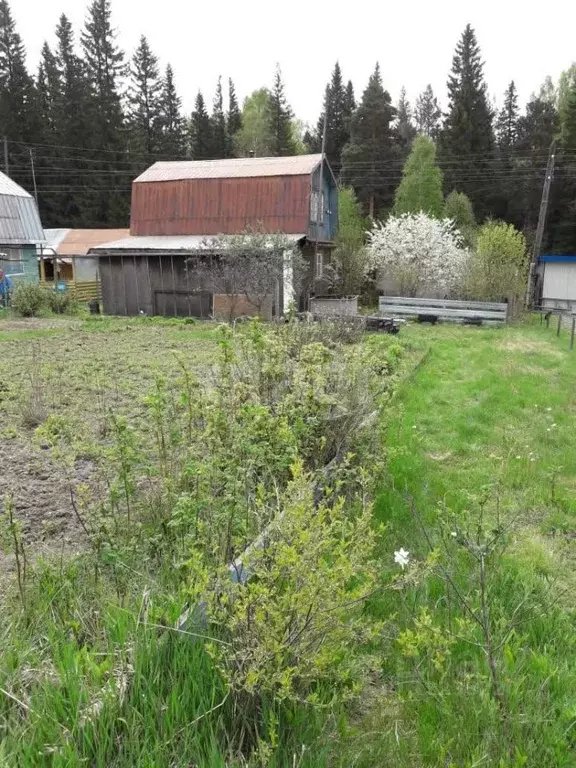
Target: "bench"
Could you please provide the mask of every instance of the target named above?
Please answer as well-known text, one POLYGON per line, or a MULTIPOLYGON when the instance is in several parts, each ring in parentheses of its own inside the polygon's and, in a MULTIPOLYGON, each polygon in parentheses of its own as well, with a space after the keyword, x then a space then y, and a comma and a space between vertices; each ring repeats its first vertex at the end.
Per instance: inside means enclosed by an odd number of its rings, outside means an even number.
POLYGON ((420 322, 429 322, 434 325, 437 321, 457 322, 473 325, 499 325, 507 323, 508 307, 506 303, 417 298, 379 296, 379 311, 381 315, 397 317, 414 317, 420 322))

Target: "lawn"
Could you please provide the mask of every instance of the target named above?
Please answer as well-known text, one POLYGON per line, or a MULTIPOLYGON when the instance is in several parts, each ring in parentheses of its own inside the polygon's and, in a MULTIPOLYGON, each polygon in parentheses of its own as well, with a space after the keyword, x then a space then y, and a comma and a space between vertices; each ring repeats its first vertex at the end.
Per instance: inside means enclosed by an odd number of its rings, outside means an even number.
POLYGON ((395 615, 399 624, 382 658, 382 678, 371 692, 371 703, 350 732, 351 744, 341 765, 432 765, 571 766, 575 764, 576 686, 575 636, 576 622, 576 434, 573 427, 576 404, 576 355, 569 351, 567 333, 557 339, 553 331, 531 324, 503 329, 470 329, 446 325, 435 328, 409 326, 403 333, 402 341, 430 351, 400 393, 387 423, 388 479, 379 496, 375 513, 386 524, 381 553, 385 575, 394 571, 393 552, 403 546, 417 564, 425 562, 431 548, 436 548, 470 607, 480 610, 476 544, 488 540, 498 525, 504 545, 493 554, 487 596, 492 630, 499 639, 494 645, 506 715, 502 717, 494 703, 482 633, 469 628, 455 641, 454 622, 467 620, 468 612, 437 574, 392 596, 375 600, 372 607, 379 616, 395 615), (476 532, 479 521, 488 535, 476 532))
MULTIPOLYGON (((12 493, 29 551, 49 555, 51 565, 38 564, 19 616, 15 556, 9 541, 0 563, 13 588, 0 625, 5 651, 0 666, 0 756, 24 765, 179 765, 287 767, 472 766, 567 768, 576 764, 576 582, 576 437, 572 427, 576 398, 576 354, 568 350, 568 336, 532 323, 505 328, 406 325, 398 338, 368 338, 381 377, 392 376, 381 410, 382 442, 373 461, 382 471, 373 520, 385 526, 377 536, 377 583, 365 608, 366 620, 383 622, 380 634, 371 640, 369 685, 345 707, 259 699, 257 741, 246 749, 249 715, 242 711, 251 697, 231 695, 200 643, 141 630, 142 614, 161 627, 175 621, 201 554, 185 529, 192 494, 213 471, 216 479, 199 505, 209 511, 211 487, 222 500, 214 514, 245 507, 249 513, 236 533, 238 542, 251 535, 266 503, 279 497, 276 478, 283 478, 295 444, 281 409, 269 423, 262 405, 243 411, 247 381, 222 389, 222 403, 208 400, 208 428, 192 454, 196 485, 190 485, 191 465, 184 466, 185 494, 177 490, 171 451, 183 451, 180 427, 186 423, 192 389, 182 388, 183 366, 202 382, 212 382, 217 355, 225 360, 232 351, 214 326, 167 319, 0 320, 0 452, 4 489, 12 493), (95 573, 111 571, 110 583, 90 577, 95 563, 83 555, 88 543, 70 503, 70 488, 96 483, 100 464, 117 465, 126 485, 108 488, 115 505, 142 490, 132 468, 150 456, 148 441, 160 440, 157 465, 146 471, 147 492, 158 501, 156 527, 133 531, 152 540, 135 545, 122 516, 118 551, 104 553, 95 573), (191 559, 169 558, 173 541, 195 553, 191 559), (393 557, 401 547, 409 552, 409 566, 403 571, 393 557), (89 713, 98 690, 105 691, 92 725, 89 713), (109 413, 120 418, 118 434, 110 434, 109 413), (223 412, 242 413, 240 421, 225 422, 223 412), (166 557, 168 576, 153 566, 166 557), (124 568, 118 600, 117 566, 124 568), (170 392, 175 381, 178 398, 172 403, 170 392)), ((311 356, 278 401, 296 413, 306 400, 305 416, 290 423, 311 466, 326 444, 307 433, 323 400, 314 401, 314 388, 325 386, 325 358, 312 343, 311 356)), ((254 349, 262 367, 256 385, 266 398, 283 381, 274 350, 256 333, 254 349)), ((347 397, 346 383, 335 377, 340 399, 347 397)), ((283 566, 298 564, 291 550, 283 566)), ((214 525, 215 542, 223 534, 220 523, 214 525)), ((272 583, 285 584, 285 570, 272 583)))

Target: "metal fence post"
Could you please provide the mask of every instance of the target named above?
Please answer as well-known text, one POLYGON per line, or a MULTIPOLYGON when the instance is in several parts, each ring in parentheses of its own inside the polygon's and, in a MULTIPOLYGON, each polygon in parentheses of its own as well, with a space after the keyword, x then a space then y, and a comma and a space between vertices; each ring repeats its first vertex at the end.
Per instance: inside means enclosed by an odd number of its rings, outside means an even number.
POLYGON ((558 316, 557 334, 557 337, 559 337, 561 328, 562 317, 562 313, 560 312, 558 316))
POLYGON ((574 346, 574 340, 576 324, 576 314, 572 312, 571 334, 570 345, 570 349, 573 350, 574 346))

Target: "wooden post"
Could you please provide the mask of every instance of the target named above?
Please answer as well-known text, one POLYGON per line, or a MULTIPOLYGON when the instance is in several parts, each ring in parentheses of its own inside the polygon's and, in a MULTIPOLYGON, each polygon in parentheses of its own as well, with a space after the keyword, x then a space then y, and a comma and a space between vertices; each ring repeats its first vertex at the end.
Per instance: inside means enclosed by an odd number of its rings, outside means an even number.
POLYGON ((574 340, 576 324, 576 315, 574 312, 572 315, 571 331, 570 348, 572 351, 574 347, 574 340))
POLYGON ((546 328, 549 328, 550 321, 550 317, 551 313, 547 313, 546 316, 546 328))
POLYGON ((562 313, 559 313, 558 317, 557 334, 557 338, 560 334, 562 318, 562 313))

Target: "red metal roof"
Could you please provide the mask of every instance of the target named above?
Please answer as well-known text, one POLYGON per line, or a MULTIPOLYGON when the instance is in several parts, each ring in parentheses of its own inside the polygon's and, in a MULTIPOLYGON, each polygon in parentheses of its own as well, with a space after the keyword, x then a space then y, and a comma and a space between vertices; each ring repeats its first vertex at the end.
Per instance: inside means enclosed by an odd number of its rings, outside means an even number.
POLYGON ((283 176, 298 176, 311 174, 321 161, 321 154, 281 157, 236 158, 202 161, 165 161, 157 162, 139 176, 134 183, 183 180, 190 179, 215 179, 283 176))
POLYGON ((129 235, 129 229, 61 229, 59 230, 46 230, 45 232, 49 247, 53 250, 60 256, 83 256, 87 254, 91 248, 110 242, 119 240, 129 235))

